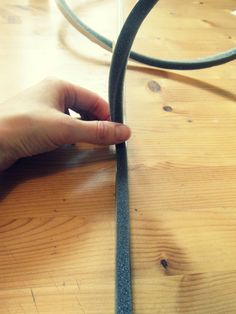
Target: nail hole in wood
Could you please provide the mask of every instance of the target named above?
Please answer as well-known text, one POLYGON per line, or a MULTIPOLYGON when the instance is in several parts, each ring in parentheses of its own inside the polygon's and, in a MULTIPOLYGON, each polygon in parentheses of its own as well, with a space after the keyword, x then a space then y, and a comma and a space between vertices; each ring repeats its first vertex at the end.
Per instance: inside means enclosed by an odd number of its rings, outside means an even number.
POLYGON ((166 105, 167 106, 163 106, 163 110, 167 112, 172 112, 173 110, 174 109, 170 106, 166 105))
POLYGON ((149 81, 147 85, 148 85, 148 87, 152 92, 156 92, 156 93, 160 91, 161 89, 161 87, 156 81, 152 80, 150 81, 149 81))
POLYGON ((161 259, 160 263, 163 268, 166 269, 168 268, 168 263, 166 259, 161 259))

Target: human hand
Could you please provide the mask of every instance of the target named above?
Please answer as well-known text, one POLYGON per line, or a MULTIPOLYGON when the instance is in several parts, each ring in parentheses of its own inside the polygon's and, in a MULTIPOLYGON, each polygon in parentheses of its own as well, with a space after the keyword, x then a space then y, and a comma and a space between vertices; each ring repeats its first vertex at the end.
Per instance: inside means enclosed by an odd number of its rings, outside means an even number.
POLYGON ((104 145, 115 144, 123 142, 130 137, 130 130, 127 126, 109 121, 110 118, 108 104, 101 98, 97 95, 83 88, 74 85, 67 82, 55 79, 47 79, 28 89, 17 96, 5 102, 0 104, 0 170, 8 169, 15 161, 21 158, 47 152, 65 144, 73 144, 77 142, 84 142, 104 145), (68 109, 72 109, 80 114, 82 119, 92 121, 86 121, 75 119, 68 115, 68 109))

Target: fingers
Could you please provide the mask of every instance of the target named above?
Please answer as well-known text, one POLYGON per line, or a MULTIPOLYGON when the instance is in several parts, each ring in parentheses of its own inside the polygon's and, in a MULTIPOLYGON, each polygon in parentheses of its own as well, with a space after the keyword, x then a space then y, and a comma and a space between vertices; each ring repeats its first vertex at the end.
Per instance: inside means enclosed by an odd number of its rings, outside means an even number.
POLYGON ((69 100, 68 104, 69 108, 77 112, 84 114, 89 117, 100 120, 108 120, 110 116, 108 103, 95 93, 92 92, 84 88, 75 86, 73 85, 69 85, 67 89, 68 91, 69 100))
POLYGON ((64 103, 65 109, 69 108, 77 112, 91 120, 91 119, 98 120, 109 120, 110 116, 108 103, 97 94, 86 89, 72 84, 68 82, 61 81, 61 85, 59 90, 61 94, 61 98, 64 103))
MULTIPOLYGON (((40 83, 32 87, 26 91, 22 93, 21 97, 27 99, 30 97, 31 101, 30 104, 32 109, 32 104, 37 105, 54 108, 62 112, 68 112, 68 109, 71 109, 81 114, 81 117, 87 120, 110 120, 109 108, 108 103, 103 99, 95 93, 88 90, 84 88, 77 86, 65 81, 55 78, 47 78, 40 83)), ((27 103, 26 99, 24 103, 27 103)), ((22 103, 24 102, 22 99, 22 103)))
POLYGON ((59 128, 57 125, 56 130, 55 137, 52 141, 56 142, 58 146, 66 144, 73 144, 77 142, 83 142, 95 144, 108 145, 116 144, 121 143, 125 141, 130 137, 131 133, 130 129, 126 126, 122 124, 115 123, 107 121, 82 121, 74 119, 68 116, 64 115, 63 123, 62 121, 59 128))

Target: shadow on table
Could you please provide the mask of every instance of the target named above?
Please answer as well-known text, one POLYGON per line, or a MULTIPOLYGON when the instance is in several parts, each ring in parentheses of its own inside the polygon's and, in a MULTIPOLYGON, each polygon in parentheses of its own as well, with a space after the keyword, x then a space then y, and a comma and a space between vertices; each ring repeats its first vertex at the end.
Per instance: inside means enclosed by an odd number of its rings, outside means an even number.
POLYGON ((7 170, 1 173, 0 174, 0 201, 3 200, 14 187, 23 182, 34 178, 50 176, 58 172, 61 172, 69 168, 82 167, 89 164, 105 161, 115 159, 115 154, 110 147, 99 147, 90 145, 86 145, 81 148, 75 145, 67 145, 52 152, 51 152, 28 158, 21 159, 17 163, 7 170))
MULTIPOLYGON (((36 287, 39 293, 53 293, 59 304, 73 291, 68 302, 72 303, 77 312, 80 313, 81 307, 76 301, 76 297, 80 292, 80 281, 82 277, 86 281, 91 279, 104 285, 104 278, 107 278, 108 287, 104 293, 105 300, 110 288, 110 280, 107 276, 108 271, 112 277, 114 233, 113 182, 113 166, 114 152, 109 148, 86 145, 64 147, 53 152, 22 160, 0 175, 0 217, 0 245, 1 251, 0 268, 2 269, 0 279, 0 289, 24 288, 30 291, 34 299, 32 288, 36 287)), ((100 289, 100 284, 92 289, 89 286, 89 293, 97 294, 102 304, 103 298, 99 293, 100 289)), ((50 313, 54 313, 55 303, 42 298, 42 303, 50 306, 50 313)))

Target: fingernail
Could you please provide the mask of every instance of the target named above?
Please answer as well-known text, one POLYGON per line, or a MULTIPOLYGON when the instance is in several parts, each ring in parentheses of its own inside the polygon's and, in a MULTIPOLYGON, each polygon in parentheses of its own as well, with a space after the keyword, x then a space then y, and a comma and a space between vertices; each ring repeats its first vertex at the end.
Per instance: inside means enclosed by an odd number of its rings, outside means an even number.
POLYGON ((128 127, 124 125, 120 124, 121 125, 116 125, 115 129, 115 133, 116 139, 118 142, 122 142, 128 139, 130 135, 130 131, 128 127))

